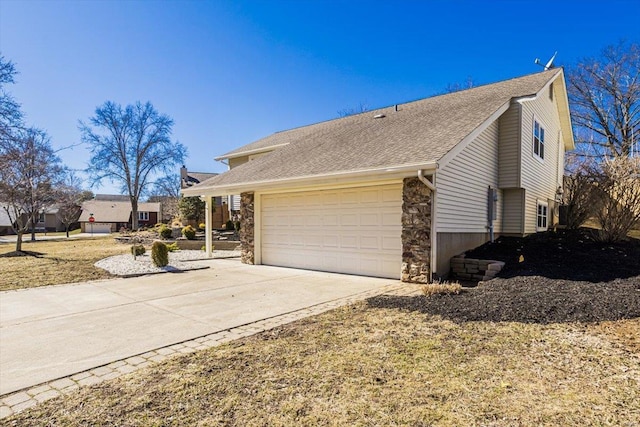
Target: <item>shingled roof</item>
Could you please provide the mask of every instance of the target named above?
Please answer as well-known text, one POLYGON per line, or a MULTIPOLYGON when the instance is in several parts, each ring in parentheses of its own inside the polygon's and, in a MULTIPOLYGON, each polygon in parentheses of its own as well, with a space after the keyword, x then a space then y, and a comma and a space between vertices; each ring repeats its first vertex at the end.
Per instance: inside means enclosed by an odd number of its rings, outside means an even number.
POLYGON ((276 133, 223 155, 218 158, 230 158, 275 149, 266 154, 192 187, 193 191, 200 189, 328 175, 374 169, 399 167, 406 165, 435 163, 513 99, 537 94, 543 87, 561 73, 561 69, 555 69, 505 81, 398 105, 366 112, 359 114, 276 133))
MULTIPOLYGON (((82 212, 78 222, 88 222, 91 213, 93 214, 96 222, 128 222, 132 211, 130 201, 116 201, 94 200, 85 201, 82 205, 82 212)), ((160 212, 160 203, 141 203, 138 204, 138 212, 146 211, 151 212, 160 212)))

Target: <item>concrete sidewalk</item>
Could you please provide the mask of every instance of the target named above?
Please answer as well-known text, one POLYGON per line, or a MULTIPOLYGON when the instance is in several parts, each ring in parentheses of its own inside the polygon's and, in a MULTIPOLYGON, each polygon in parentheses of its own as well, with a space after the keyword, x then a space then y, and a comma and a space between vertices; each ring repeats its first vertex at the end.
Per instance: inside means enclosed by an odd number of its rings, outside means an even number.
MULTIPOLYGON (((46 235, 43 233, 36 233, 36 241, 61 240, 68 240, 77 239, 92 238, 108 236, 110 235, 106 233, 83 233, 71 234, 68 239, 65 235, 46 235)), ((0 237, 0 243, 15 243, 17 239, 17 235, 5 235, 0 237)), ((29 233, 23 235, 23 243, 27 242, 31 242, 31 234, 29 233)))
POLYGON ((337 300, 351 301, 368 296, 400 282, 392 280, 335 274, 265 266, 246 266, 235 260, 208 260, 209 269, 196 271, 38 288, 0 293, 0 395, 4 395, 158 349, 197 338, 337 300))

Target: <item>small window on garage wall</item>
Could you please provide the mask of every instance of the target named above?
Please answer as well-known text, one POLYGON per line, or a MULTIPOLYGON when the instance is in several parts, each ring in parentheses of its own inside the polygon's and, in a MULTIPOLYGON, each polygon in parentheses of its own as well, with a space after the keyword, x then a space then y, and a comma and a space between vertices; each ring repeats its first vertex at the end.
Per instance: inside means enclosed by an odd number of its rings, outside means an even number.
POLYGON ((141 211, 139 212, 138 213, 139 217, 139 221, 149 221, 149 212, 147 211, 141 211))
POLYGON ((534 118, 533 131, 533 152, 534 156, 541 161, 545 160, 544 159, 545 137, 545 129, 538 120, 534 118))
POLYGON ((548 216, 549 206, 547 202, 537 201, 536 227, 536 231, 546 231, 548 228, 548 216))

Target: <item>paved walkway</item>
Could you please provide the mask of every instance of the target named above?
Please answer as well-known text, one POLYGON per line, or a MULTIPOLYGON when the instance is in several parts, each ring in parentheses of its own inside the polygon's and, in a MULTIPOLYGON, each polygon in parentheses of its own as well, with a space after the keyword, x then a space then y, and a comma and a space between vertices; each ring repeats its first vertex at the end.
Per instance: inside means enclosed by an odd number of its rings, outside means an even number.
MULTIPOLYGON (((67 240, 66 235, 50 234, 46 235, 43 233, 36 233, 36 241, 53 240, 67 240)), ((105 233, 78 233, 76 234, 71 234, 68 239, 78 239, 100 237, 109 235, 105 233)), ((17 235, 5 235, 0 237, 0 243, 15 243, 17 239, 17 235)), ((31 242, 31 233, 23 234, 23 242, 31 242)))
POLYGON ((390 280, 263 266, 246 266, 235 260, 209 260, 210 269, 183 273, 83 283, 0 293, 0 418, 4 417, 84 385, 90 385, 128 373, 175 355, 208 348, 382 293, 408 294, 416 292, 418 287, 390 280))

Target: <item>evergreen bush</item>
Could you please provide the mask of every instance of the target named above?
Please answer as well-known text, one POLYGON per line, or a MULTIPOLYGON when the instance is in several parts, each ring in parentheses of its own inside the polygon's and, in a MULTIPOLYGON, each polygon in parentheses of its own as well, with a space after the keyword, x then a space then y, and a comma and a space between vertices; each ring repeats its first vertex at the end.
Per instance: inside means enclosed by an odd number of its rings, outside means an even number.
POLYGON ((172 236, 172 229, 167 226, 163 224, 159 229, 159 231, 158 231, 160 235, 163 239, 170 239, 172 236))
POLYGON ((196 232, 194 228, 190 225, 188 225, 182 229, 182 233, 185 238, 189 240, 191 240, 195 239, 196 232))
POLYGON ((163 267, 168 265, 168 250, 167 245, 159 241, 155 241, 152 246, 151 251, 151 257, 154 265, 158 267, 163 267))

